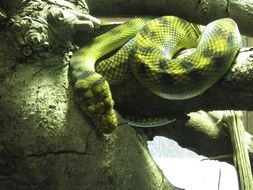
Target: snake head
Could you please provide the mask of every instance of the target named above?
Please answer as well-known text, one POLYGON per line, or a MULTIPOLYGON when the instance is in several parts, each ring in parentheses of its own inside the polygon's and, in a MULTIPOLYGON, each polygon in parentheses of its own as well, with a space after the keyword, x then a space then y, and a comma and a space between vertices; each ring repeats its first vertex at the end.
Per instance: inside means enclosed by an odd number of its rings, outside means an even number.
POLYGON ((95 126, 98 132, 103 133, 109 133, 113 132, 117 125, 117 120, 115 111, 113 110, 114 102, 111 95, 111 91, 108 82, 99 74, 94 72, 84 77, 84 79, 79 80, 75 83, 75 87, 77 100, 81 106, 81 108, 85 111, 92 122, 95 126))

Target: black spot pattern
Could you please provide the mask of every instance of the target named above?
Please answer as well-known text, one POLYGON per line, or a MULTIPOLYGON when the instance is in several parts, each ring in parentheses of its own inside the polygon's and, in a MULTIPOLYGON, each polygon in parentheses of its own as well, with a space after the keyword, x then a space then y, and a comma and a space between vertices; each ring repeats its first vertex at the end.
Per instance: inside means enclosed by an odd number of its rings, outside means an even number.
POLYGON ((163 19, 165 18, 162 17, 158 18, 158 20, 159 24, 164 25, 169 25, 170 23, 168 19, 163 19))
POLYGON ((94 88, 104 83, 105 83, 105 81, 104 77, 101 76, 101 77, 92 84, 93 89, 94 88))
POLYGON ((79 96, 83 94, 86 90, 87 89, 81 88, 75 88, 75 94, 79 96))
POLYGON ((141 32, 140 30, 141 35, 147 35, 151 30, 146 26, 144 26, 141 30, 141 32))
POLYGON ((164 85, 165 86, 169 86, 170 84, 174 84, 176 81, 172 76, 166 73, 162 74, 160 74, 161 81, 164 85))
POLYGON ((189 71, 189 77, 196 81, 200 81, 203 80, 204 77, 201 71, 196 69, 194 71, 193 69, 190 73, 189 71))
POLYGON ((138 72, 141 74, 146 74, 147 71, 146 68, 145 64, 141 63, 138 63, 138 72))
POLYGON ((190 72, 191 71, 194 69, 194 64, 189 61, 184 60, 180 63, 181 65, 181 67, 185 69, 185 70, 190 72))
POLYGON ((221 67, 222 65, 223 63, 224 65, 225 60, 225 56, 224 56, 220 54, 214 54, 211 59, 211 61, 212 61, 214 66, 217 68, 221 67))
POLYGON ((234 41, 234 37, 233 34, 229 33, 227 39, 228 46, 231 45, 233 45, 234 41))
POLYGON ((148 47, 146 47, 140 46, 139 49, 140 50, 142 54, 146 55, 152 50, 148 47))
POLYGON ((156 34, 154 31, 150 31, 148 34, 149 38, 154 38, 156 34))
POLYGON ((213 55, 213 51, 209 49, 204 49, 204 51, 202 53, 203 56, 206 57, 211 57, 213 55))
POLYGON ((163 59, 158 62, 158 66, 161 70, 165 70, 168 69, 168 64, 166 60, 163 59))
POLYGON ((94 71, 83 71, 80 75, 76 76, 75 77, 77 81, 82 80, 84 80, 88 77, 94 74, 94 71))

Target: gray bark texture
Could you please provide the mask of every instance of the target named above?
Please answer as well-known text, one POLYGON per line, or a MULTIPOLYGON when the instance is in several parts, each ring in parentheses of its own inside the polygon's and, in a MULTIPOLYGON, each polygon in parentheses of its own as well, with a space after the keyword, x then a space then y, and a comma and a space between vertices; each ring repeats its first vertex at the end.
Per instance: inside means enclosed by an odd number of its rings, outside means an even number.
POLYGON ((248 146, 245 140, 244 141, 245 135, 244 128, 242 120, 242 114, 239 112, 231 111, 228 111, 224 112, 224 117, 223 119, 226 124, 226 125, 229 130, 230 137, 233 148, 233 156, 234 164, 237 170, 238 174, 239 181, 240 187, 241 190, 249 190, 253 189, 253 184, 252 173, 251 169, 249 156, 248 151, 248 146))
POLYGON ((253 32, 249 26, 253 26, 252 14, 253 16, 253 4, 251 0, 237 1, 239 0, 172 0, 130 0, 132 1, 124 0, 109 0, 105 1, 101 0, 88 0, 86 1, 90 8, 92 14, 105 14, 112 15, 110 14, 123 15, 138 15, 142 14, 163 15, 173 15, 181 17, 189 21, 204 25, 205 25, 211 21, 216 19, 225 17, 229 17, 235 20, 238 24, 240 28, 241 33, 246 35, 253 36, 253 32))
MULTIPOLYGON (((123 116, 132 114, 146 116, 169 115, 177 120, 165 127, 144 130, 140 132, 126 125, 122 125, 113 133, 109 135, 99 135, 95 133, 85 115, 74 102, 73 90, 68 74, 69 52, 75 49, 71 42, 72 36, 76 31, 84 31, 89 33, 96 24, 96 19, 87 14, 88 10, 84 1, 42 1, 38 0, 34 1, 13 0, 11 1, 0 1, 0 114, 0 189, 6 190, 13 189, 58 189, 62 190, 75 189, 149 189, 176 189, 165 178, 150 156, 146 145, 147 137, 151 139, 157 135, 165 136, 176 140, 180 145, 193 149, 200 154, 208 156, 214 156, 232 153, 231 144, 226 128, 217 126, 216 122, 222 118, 222 112, 194 112, 201 109, 205 110, 222 109, 243 109, 252 110, 252 90, 248 87, 252 85, 252 56, 253 50, 247 49, 241 51, 234 65, 225 77, 213 87, 201 96, 186 101, 170 101, 159 98, 148 91, 133 78, 125 84, 112 88, 117 111, 123 116), (76 7, 71 2, 78 3, 76 7)), ((123 7, 146 5, 147 1, 107 1, 86 1, 94 13, 111 14, 110 10, 116 10, 123 14, 128 10, 123 7)), ((166 1, 150 1, 149 10, 157 11, 166 1)), ((174 6, 167 6, 176 11, 187 14, 186 6, 184 2, 184 9, 174 6)), ((245 132, 245 138, 253 151, 253 141, 251 136, 245 132)), ((203 23, 213 19, 212 14, 199 18, 203 23)), ((215 10, 208 1, 199 1, 209 3, 207 9, 215 10)), ((253 21, 249 20, 246 25, 242 24, 245 28, 253 21)), ((198 16, 189 10, 189 14, 194 14, 197 22, 198 16)), ((249 151, 251 158, 253 153, 249 151)))
MULTIPOLYGON (((145 136, 138 134, 135 130, 125 126, 116 131, 112 135, 106 136, 97 136, 90 126, 85 120, 82 113, 73 102, 72 88, 69 84, 67 72, 68 68, 58 69, 53 68, 44 70, 35 75, 42 66, 35 63, 30 65, 19 65, 14 74, 1 83, 0 94, 0 127, 0 190, 42 190, 60 189, 58 190, 85 189, 89 190, 98 189, 133 189, 133 187, 140 189, 174 189, 165 178, 152 159, 148 151, 145 136)), ((53 60, 45 60, 46 63, 52 64, 53 60)), ((60 58, 55 58, 55 62, 61 62, 60 58)))
POLYGON ((22 1, 0 1, 1 12, 0 35, 0 190, 49 190, 53 189, 62 190, 84 190, 141 189, 156 189, 173 190, 177 189, 170 184, 153 160, 147 148, 147 141, 146 136, 127 126, 123 126, 110 135, 97 135, 84 115, 75 103, 74 99, 73 90, 68 73, 69 51, 74 48, 69 41, 75 30, 89 31, 92 26, 91 19, 96 25, 96 19, 89 17, 84 1, 79 1, 79 7, 65 1, 22 1))
POLYGON ((172 101, 158 97, 147 90, 132 78, 131 82, 128 81, 122 85, 123 89, 119 87, 113 88, 114 95, 114 99, 117 103, 118 109, 130 115, 134 113, 146 116, 149 116, 153 114, 162 115, 166 115, 172 113, 186 113, 201 110, 222 110, 226 109, 243 110, 253 110, 253 89, 249 87, 253 85, 253 48, 246 48, 241 50, 233 65, 224 77, 213 86, 202 94, 191 99, 172 101))

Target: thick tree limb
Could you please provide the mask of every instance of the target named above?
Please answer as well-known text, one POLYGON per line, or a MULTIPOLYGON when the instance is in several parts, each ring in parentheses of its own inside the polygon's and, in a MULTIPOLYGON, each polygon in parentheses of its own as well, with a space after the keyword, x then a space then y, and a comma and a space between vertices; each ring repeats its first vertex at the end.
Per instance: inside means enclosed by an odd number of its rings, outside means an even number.
MULTIPOLYGON (((223 125, 223 121, 224 111, 216 111, 208 112, 200 111, 188 114, 189 119, 184 121, 182 120, 178 120, 165 126, 158 127, 154 128, 146 128, 142 129, 147 136, 151 139, 156 136, 163 136, 174 140, 179 143, 180 146, 190 149, 199 154, 202 155, 219 160, 228 162, 233 164, 233 150, 230 138, 229 131, 226 125, 223 125)), ((244 137, 245 142, 247 145, 252 167, 253 161, 253 136, 245 132, 244 137)))
MULTIPOLYGON (((154 189, 158 187, 163 190, 177 190, 166 179, 151 157, 146 146, 146 140, 134 130, 125 126, 116 131, 111 135, 103 137, 97 136, 90 126, 87 118, 83 117, 84 113, 77 109, 77 105, 74 103, 73 90, 69 82, 68 73, 68 67, 59 68, 54 66, 62 62, 63 56, 51 55, 53 59, 47 59, 43 61, 52 67, 46 67, 40 63, 28 64, 22 64, 17 67, 15 73, 6 77, 1 83, 0 90, 0 189, 7 190, 19 189, 24 190, 29 189, 33 190, 50 189, 64 189, 68 190, 73 189, 79 190, 86 189, 131 189, 135 188, 142 189, 154 189)), ((5 46, 1 42, 0 48, 2 51, 5 46)), ((8 63, 8 56, 2 58, 8 63)))
POLYGON ((43 1, 13 0, 9 1, 0 1, 0 6, 12 8, 17 11, 6 11, 8 18, 0 20, 0 146, 0 190, 11 190, 15 189, 24 190, 58 189, 65 190, 73 189, 77 190, 86 189, 147 189, 173 190, 177 189, 169 183, 153 160, 147 149, 145 137, 128 127, 121 128, 110 135, 104 136, 96 135, 89 125, 88 119, 83 117, 84 113, 77 109, 73 96, 73 90, 68 77, 68 65, 69 57, 63 55, 68 53, 68 43, 69 38, 64 35, 71 33, 75 28, 68 25, 73 23, 65 22, 74 18, 74 24, 86 30, 92 28, 92 18, 84 12, 78 12, 66 1, 49 0, 43 1), (63 27, 67 25, 68 31, 63 27))
POLYGON ((196 97, 190 99, 184 100, 173 101, 161 98, 148 91, 148 90, 137 82, 133 77, 123 84, 113 88, 113 94, 117 109, 124 114, 137 114, 146 116, 157 115, 179 114, 184 113, 201 110, 221 110, 225 109, 246 110, 253 110, 253 88, 251 88, 253 85, 253 49, 247 48, 249 49, 242 49, 230 70, 219 82, 202 94, 196 97))
POLYGON ((183 18, 189 21, 194 22, 205 25, 211 21, 216 19, 225 17, 229 17, 235 20, 238 24, 241 32, 246 35, 253 36, 253 31, 249 26, 253 26, 253 6, 252 1, 248 0, 243 1, 233 0, 171 0, 160 0, 156 1, 150 0, 131 0, 133 1, 119 0, 115 1, 113 0, 109 0, 105 1, 101 0, 87 0, 87 4, 90 6, 91 14, 109 14, 107 15, 115 14, 119 15, 134 14, 144 14, 167 15, 175 15, 183 18))

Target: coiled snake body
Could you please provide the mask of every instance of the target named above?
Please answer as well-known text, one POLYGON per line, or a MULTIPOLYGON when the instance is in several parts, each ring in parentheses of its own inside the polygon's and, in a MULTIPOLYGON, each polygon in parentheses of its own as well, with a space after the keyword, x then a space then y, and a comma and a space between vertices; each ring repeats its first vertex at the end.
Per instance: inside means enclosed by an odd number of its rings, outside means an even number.
POLYGON ((172 16, 165 16, 153 19, 135 18, 125 23, 94 39, 92 43, 82 48, 75 53, 71 60, 71 72, 75 85, 76 95, 80 104, 101 132, 110 133, 117 125, 117 121, 109 85, 113 85, 118 84, 129 76, 129 72, 133 72, 138 81, 155 94, 164 98, 171 99, 186 99, 196 96, 200 94, 210 87, 224 75, 231 65, 241 45, 241 37, 239 31, 235 22, 229 18, 225 18, 214 21, 207 25, 201 35, 199 31, 194 25, 182 19, 172 16), (183 58, 174 58, 174 56, 179 50, 188 48, 196 48, 192 54, 183 58), (95 64, 97 59, 122 46, 123 46, 115 55, 103 61, 95 68, 95 64))

